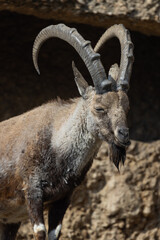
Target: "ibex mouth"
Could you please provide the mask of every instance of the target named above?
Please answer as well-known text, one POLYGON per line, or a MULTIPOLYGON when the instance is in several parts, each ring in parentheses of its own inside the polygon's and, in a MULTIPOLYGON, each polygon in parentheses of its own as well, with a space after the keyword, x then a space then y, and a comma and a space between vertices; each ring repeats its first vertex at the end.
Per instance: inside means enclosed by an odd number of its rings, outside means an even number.
POLYGON ((114 141, 116 145, 121 146, 119 147, 127 148, 131 143, 129 139, 127 142, 123 142, 121 141, 116 137, 115 137, 115 141, 114 141))

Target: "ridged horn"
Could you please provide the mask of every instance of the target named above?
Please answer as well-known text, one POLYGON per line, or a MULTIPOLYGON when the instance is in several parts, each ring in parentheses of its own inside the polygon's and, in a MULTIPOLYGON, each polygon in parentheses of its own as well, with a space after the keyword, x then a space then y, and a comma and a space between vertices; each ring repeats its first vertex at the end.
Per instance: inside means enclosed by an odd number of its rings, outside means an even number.
POLYGON ((121 58, 119 71, 117 83, 117 90, 122 90, 126 91, 129 89, 129 85, 132 68, 133 62, 134 61, 133 50, 134 47, 132 42, 131 39, 129 31, 121 24, 117 25, 114 25, 108 29, 106 31, 101 37, 97 43, 94 49, 95 52, 98 52, 105 42, 111 38, 116 37, 119 39, 121 47, 121 58))
POLYGON ((35 40, 33 47, 33 53, 32 51, 34 65, 38 73, 41 73, 39 72, 38 61, 38 55, 40 48, 45 41, 50 38, 55 37, 59 38, 67 42, 72 46, 73 46, 80 56, 84 62, 89 71, 93 81, 96 91, 97 94, 102 94, 106 92, 111 90, 111 83, 107 78, 105 71, 102 64, 100 60, 100 54, 94 52, 91 46, 90 41, 85 41, 83 37, 79 34, 75 28, 70 28, 63 24, 60 24, 56 25, 52 25, 45 28, 38 34, 35 40))

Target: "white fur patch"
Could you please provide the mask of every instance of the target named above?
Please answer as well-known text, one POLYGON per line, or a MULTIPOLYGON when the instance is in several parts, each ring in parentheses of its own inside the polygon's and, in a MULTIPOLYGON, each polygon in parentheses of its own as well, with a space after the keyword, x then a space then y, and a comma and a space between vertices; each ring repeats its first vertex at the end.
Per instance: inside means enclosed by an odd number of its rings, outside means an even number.
POLYGON ((36 225, 38 224, 34 224, 34 229, 33 227, 34 233, 38 233, 40 231, 44 231, 45 232, 46 231, 45 226, 44 224, 40 223, 41 224, 36 225))
POLYGON ((56 227, 55 232, 55 234, 58 239, 59 234, 61 230, 62 224, 60 224, 56 227))
POLYGON ((62 225, 60 224, 55 228, 57 229, 52 229, 54 230, 50 231, 48 238, 48 240, 57 240, 59 236, 61 229, 62 225))

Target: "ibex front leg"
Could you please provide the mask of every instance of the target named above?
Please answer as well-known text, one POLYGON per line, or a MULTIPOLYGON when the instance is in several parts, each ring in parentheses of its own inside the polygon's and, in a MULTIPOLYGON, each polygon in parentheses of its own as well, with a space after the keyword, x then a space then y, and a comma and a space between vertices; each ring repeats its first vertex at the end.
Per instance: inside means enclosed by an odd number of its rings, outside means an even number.
POLYGON ((49 217, 48 221, 49 225, 48 238, 50 240, 58 240, 60 236, 61 230, 61 226, 63 218, 64 215, 68 206, 70 201, 70 197, 68 196, 66 196, 66 197, 60 200, 53 203, 49 210, 49 217))
POLYGON ((34 184, 32 182, 32 184, 28 190, 26 192, 26 201, 28 209, 29 216, 33 229, 35 240, 45 240, 46 232, 44 223, 43 210, 43 193, 40 187, 40 186, 33 187, 34 184))

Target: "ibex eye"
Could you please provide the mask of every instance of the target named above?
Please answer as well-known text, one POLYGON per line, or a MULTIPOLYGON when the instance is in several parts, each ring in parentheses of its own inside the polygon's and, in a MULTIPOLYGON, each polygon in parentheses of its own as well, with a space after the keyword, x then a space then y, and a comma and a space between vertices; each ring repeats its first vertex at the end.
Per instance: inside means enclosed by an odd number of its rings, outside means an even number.
POLYGON ((97 112, 102 112, 103 114, 104 110, 103 108, 102 108, 95 108, 97 112))

